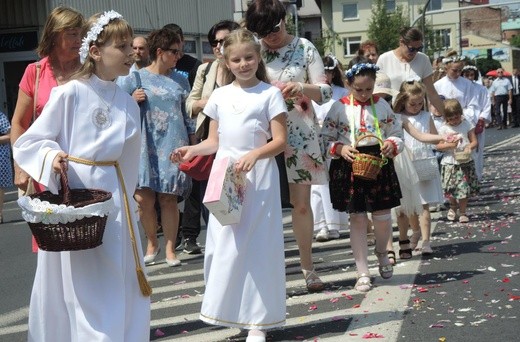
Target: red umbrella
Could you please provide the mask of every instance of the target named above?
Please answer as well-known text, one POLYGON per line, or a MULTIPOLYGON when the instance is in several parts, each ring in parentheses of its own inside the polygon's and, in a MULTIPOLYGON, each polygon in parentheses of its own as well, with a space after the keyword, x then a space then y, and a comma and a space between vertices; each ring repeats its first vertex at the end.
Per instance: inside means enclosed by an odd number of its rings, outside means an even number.
MULTIPOLYGON (((492 70, 488 72, 487 71, 486 76, 497 77, 498 75, 497 76, 497 72, 496 70, 492 70)), ((503 75, 503 76, 507 77, 512 76, 512 74, 504 70, 503 75)))

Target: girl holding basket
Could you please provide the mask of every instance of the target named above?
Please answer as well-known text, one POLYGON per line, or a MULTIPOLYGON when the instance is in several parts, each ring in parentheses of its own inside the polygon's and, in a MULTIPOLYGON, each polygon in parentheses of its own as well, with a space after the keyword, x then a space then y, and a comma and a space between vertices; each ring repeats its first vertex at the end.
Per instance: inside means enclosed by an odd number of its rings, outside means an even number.
POLYGON ((379 272, 382 278, 387 279, 393 276, 393 268, 386 252, 386 243, 391 235, 392 221, 390 209, 400 205, 401 192, 392 160, 403 148, 401 122, 397 120, 388 103, 376 96, 372 96, 378 67, 369 63, 358 63, 346 72, 347 81, 351 94, 333 104, 324 121, 322 131, 324 146, 328 146, 326 154, 332 158, 329 172, 330 180, 330 191, 333 208, 350 214, 351 244, 357 270, 357 280, 355 289, 361 292, 368 292, 372 286, 368 267, 367 244, 367 212, 371 212, 376 236, 375 252, 379 262, 379 272), (371 160, 367 155, 378 157, 381 168, 375 179, 365 179, 357 176, 353 167, 356 157, 360 160, 371 160))
POLYGON ((40 250, 30 304, 28 340, 41 342, 100 341, 149 341, 150 307, 150 288, 144 277, 141 246, 138 230, 135 202, 131 199, 137 183, 141 132, 138 106, 131 96, 124 92, 113 82, 116 78, 127 74, 133 62, 131 43, 134 30, 115 10, 92 16, 83 33, 83 42, 79 51, 82 66, 67 84, 54 88, 41 115, 14 144, 14 159, 32 177, 56 195, 59 187, 57 174, 63 168, 67 172, 70 188, 88 188, 101 189, 111 193, 115 204, 108 214, 102 245, 95 248, 71 251, 51 252, 40 250))

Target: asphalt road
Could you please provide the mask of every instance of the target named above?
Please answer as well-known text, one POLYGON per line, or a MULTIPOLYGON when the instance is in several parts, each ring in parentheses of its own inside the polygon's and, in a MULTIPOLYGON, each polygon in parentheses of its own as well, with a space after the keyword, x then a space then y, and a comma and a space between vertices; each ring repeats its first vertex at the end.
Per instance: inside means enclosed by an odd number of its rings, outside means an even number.
MULTIPOLYGON (((433 213, 434 225, 432 244, 435 254, 428 258, 417 255, 411 260, 399 261, 391 280, 383 280, 378 276, 373 279, 374 289, 365 295, 352 290, 355 283, 355 269, 347 231, 342 231, 340 239, 323 243, 314 243, 314 255, 317 271, 328 284, 326 292, 308 295, 299 269, 296 243, 292 235, 290 215, 285 213, 284 222, 287 286, 287 324, 285 329, 268 333, 268 341, 355 341, 373 338, 382 341, 517 341, 520 292, 519 278, 520 238, 518 232, 520 207, 518 198, 520 183, 520 129, 497 130, 489 129, 487 139, 485 176, 480 197, 470 203, 470 224, 449 224, 443 219, 445 212, 433 213)), ((238 330, 207 326, 197 319, 204 288, 202 271, 203 257, 180 254, 182 267, 169 268, 162 262, 147 269, 154 292, 152 296, 152 317, 150 339, 156 341, 222 341, 238 333, 238 330)), ((12 191, 7 195, 3 223, 0 228, 0 341, 26 341, 28 305, 37 256, 30 251, 30 233, 15 204, 16 193, 12 191)), ((371 274, 378 275, 376 257, 370 254, 371 274)), ((204 243, 204 235, 198 241, 204 243)))

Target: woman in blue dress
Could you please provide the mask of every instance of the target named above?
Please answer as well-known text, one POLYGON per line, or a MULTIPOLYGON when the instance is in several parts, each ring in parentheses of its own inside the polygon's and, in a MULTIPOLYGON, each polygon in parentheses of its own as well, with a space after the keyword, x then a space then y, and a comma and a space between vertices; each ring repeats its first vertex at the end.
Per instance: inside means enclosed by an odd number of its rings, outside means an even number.
POLYGON ((11 157, 10 140, 10 134, 11 126, 7 117, 4 113, 0 111, 0 223, 3 223, 3 214, 4 194, 5 188, 13 187, 13 177, 11 157))
POLYGON ((141 154, 139 169, 139 181, 135 196, 139 206, 139 215, 148 240, 146 253, 144 260, 147 265, 154 262, 160 250, 157 235, 158 218, 154 206, 157 199, 161 210, 161 222, 166 242, 165 250, 166 262, 171 267, 181 265, 175 254, 175 240, 177 233, 179 218, 179 212, 177 206, 177 198, 186 196, 191 189, 191 179, 178 169, 178 165, 172 164, 169 160, 169 155, 175 148, 195 142, 195 124, 187 115, 185 109, 185 100, 188 94, 180 85, 169 77, 170 71, 176 64, 180 57, 181 49, 180 37, 169 29, 160 29, 150 33, 148 40, 150 51, 151 64, 127 77, 121 87, 130 94, 137 88, 142 87, 146 95, 146 100, 140 104, 141 108, 142 133, 141 154))

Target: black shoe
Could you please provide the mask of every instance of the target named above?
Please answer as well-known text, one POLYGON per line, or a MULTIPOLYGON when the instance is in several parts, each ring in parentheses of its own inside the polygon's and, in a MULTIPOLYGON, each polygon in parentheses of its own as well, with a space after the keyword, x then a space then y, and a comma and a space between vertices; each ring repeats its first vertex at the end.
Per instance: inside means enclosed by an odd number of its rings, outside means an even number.
POLYGON ((197 245, 196 240, 192 239, 185 239, 184 249, 183 251, 188 254, 201 254, 201 248, 197 245))

